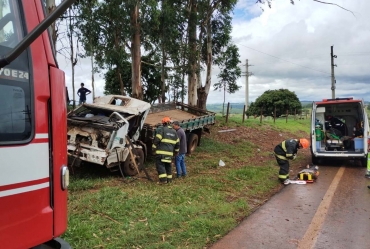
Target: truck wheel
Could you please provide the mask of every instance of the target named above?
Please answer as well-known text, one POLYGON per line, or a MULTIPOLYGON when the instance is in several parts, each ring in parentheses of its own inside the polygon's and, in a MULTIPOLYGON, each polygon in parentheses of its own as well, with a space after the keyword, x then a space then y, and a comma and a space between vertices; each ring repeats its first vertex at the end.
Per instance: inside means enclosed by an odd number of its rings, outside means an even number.
POLYGON ((198 144, 198 135, 194 133, 189 133, 187 144, 187 153, 190 154, 194 152, 198 144))
MULTIPOLYGON (((138 174, 134 163, 130 154, 129 154, 123 166, 123 171, 126 176, 134 176, 138 174)), ((137 165, 139 170, 143 168, 144 158, 144 153, 142 149, 136 148, 132 151, 135 157, 136 165, 137 165)))
POLYGON ((320 163, 320 159, 312 155, 312 162, 314 165, 318 165, 320 163))
POLYGON ((367 155, 366 157, 361 159, 361 166, 363 167, 367 167, 368 160, 367 155))

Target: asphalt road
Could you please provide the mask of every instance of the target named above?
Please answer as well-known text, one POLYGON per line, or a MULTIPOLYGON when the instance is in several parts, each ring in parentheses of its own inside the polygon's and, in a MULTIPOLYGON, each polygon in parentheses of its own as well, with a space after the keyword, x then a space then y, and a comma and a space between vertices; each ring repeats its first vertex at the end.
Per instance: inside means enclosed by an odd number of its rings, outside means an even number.
POLYGON ((211 247, 213 249, 241 249, 245 248, 252 249, 286 249, 295 248, 304 249, 308 248, 323 249, 370 249, 370 191, 367 187, 370 183, 364 176, 366 169, 346 162, 340 166, 320 166, 319 170, 320 174, 316 182, 303 185, 292 184, 287 186, 246 219, 235 229, 211 247))

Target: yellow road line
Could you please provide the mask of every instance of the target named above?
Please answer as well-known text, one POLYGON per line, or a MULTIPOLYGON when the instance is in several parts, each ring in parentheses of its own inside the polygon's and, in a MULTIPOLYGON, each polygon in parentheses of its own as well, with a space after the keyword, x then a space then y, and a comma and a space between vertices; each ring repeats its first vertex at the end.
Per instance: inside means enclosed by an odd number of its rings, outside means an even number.
POLYGON ((345 169, 343 166, 338 171, 323 198, 305 234, 302 239, 301 239, 297 248, 300 249, 310 249, 314 247, 316 242, 323 223, 326 217, 328 210, 329 206, 331 202, 337 187, 345 169))

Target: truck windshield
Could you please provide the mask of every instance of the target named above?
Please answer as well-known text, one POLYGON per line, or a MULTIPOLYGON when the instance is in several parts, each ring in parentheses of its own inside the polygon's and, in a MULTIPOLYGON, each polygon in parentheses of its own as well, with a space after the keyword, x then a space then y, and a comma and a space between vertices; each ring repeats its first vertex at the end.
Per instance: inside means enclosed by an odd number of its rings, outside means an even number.
MULTIPOLYGON (((0 144, 19 143, 23 143, 30 139, 32 129, 31 124, 31 115, 32 111, 30 89, 30 73, 28 52, 26 49, 22 54, 6 67, 0 69, 0 144)), ((21 16, 20 8, 18 0, 0 0, 0 55, 3 56, 10 52, 22 39, 24 35, 22 26, 23 22, 21 16)))

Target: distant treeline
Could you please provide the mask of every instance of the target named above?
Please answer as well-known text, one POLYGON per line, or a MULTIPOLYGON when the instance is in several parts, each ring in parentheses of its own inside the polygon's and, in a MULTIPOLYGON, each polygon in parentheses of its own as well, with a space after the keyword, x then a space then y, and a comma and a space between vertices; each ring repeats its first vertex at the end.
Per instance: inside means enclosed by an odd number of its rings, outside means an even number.
MULTIPOLYGON (((230 103, 230 114, 240 114, 243 112, 244 104, 245 103, 230 103)), ((217 113, 222 113, 223 106, 222 102, 221 104, 207 104, 207 110, 210 111, 217 113)), ((312 101, 301 101, 302 106, 303 110, 311 109, 312 105, 312 101)), ((366 105, 368 105, 368 109, 370 110, 370 104, 369 106, 368 102, 365 102, 366 105)), ((227 104, 226 102, 225 107, 225 113, 226 115, 227 104)))
MULTIPOLYGON (((230 114, 240 114, 243 112, 244 104, 245 103, 230 103, 230 111, 229 109, 230 114)), ((207 104, 207 110, 217 113, 222 113, 223 108, 223 104, 222 103, 220 104, 207 104)), ((312 101, 301 101, 303 109, 310 109, 312 106, 312 101)), ((225 103, 225 112, 226 114, 227 104, 227 103, 225 103)))

